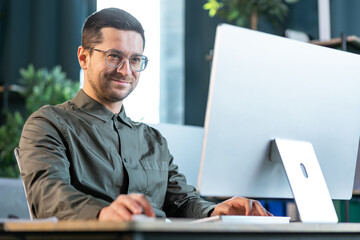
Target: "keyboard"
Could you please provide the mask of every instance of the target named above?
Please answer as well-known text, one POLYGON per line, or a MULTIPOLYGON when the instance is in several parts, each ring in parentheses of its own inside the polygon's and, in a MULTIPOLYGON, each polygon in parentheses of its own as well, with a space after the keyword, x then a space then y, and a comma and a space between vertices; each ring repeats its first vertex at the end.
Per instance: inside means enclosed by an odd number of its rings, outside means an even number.
POLYGON ((192 221, 194 222, 192 223, 199 223, 216 222, 227 223, 240 224, 286 224, 290 222, 290 217, 269 216, 252 216, 226 215, 222 215, 220 216, 216 216, 204 218, 192 221))
MULTIPOLYGON (((172 219, 176 222, 179 221, 191 223, 212 223, 210 222, 218 223, 222 223, 245 224, 286 224, 290 222, 290 217, 268 216, 246 216, 240 215, 242 216, 236 215, 223 215, 219 216, 208 217, 200 219, 188 221, 185 219, 172 219)), ((133 221, 138 222, 151 222, 160 221, 170 223, 173 221, 169 219, 149 217, 145 215, 141 214, 133 216, 133 221)))

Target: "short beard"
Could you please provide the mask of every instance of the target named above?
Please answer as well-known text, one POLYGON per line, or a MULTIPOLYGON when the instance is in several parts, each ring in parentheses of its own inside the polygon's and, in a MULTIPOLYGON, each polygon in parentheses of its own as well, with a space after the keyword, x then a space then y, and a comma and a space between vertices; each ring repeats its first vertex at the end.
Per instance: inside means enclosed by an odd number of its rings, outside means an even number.
POLYGON ((90 80, 89 81, 90 84, 93 89, 98 97, 107 101, 108 102, 118 102, 122 101, 133 91, 136 86, 136 85, 131 87, 127 93, 123 96, 119 96, 115 94, 112 94, 111 88, 110 86, 111 80, 108 79, 115 79, 134 82, 133 81, 132 77, 129 77, 117 74, 111 73, 104 73, 101 80, 102 80, 101 83, 96 84, 94 81, 90 80))

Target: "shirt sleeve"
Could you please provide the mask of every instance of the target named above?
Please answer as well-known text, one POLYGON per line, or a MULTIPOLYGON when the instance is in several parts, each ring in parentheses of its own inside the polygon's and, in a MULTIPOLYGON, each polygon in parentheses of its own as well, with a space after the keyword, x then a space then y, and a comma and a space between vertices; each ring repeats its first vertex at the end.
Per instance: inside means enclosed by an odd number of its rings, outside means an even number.
POLYGON ((194 218, 201 218, 208 217, 210 212, 215 208, 216 204, 202 199, 193 186, 187 184, 186 179, 184 175, 178 172, 178 166, 173 163, 173 157, 169 154, 170 161, 169 168, 169 172, 167 192, 165 197, 164 210, 166 213, 167 217, 194 218))
POLYGON ((23 129, 19 145, 19 157, 21 169, 21 175, 26 189, 27 197, 32 213, 35 218, 46 218, 55 216, 61 219, 95 219, 102 208, 110 204, 103 200, 84 193, 79 189, 75 188, 71 181, 71 165, 67 153, 68 146, 65 138, 61 132, 61 124, 55 112, 49 107, 41 109, 33 114, 27 121, 23 129))

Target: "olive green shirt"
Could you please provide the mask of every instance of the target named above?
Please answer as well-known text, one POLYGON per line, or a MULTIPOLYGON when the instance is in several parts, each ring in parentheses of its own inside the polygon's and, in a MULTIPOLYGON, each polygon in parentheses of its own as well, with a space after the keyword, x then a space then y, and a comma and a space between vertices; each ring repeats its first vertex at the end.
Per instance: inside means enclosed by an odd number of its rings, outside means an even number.
POLYGON ((31 115, 24 126, 19 146, 21 174, 26 189, 28 201, 32 212, 35 218, 44 218, 55 216, 61 219, 96 219, 100 210, 116 199, 119 194, 138 193, 144 194, 154 209, 157 216, 199 218, 206 217, 215 205, 200 198, 194 187, 187 185, 185 177, 178 172, 178 167, 174 163, 165 139, 157 130, 143 123, 134 122, 126 116, 124 107, 119 114, 114 114, 105 107, 88 96, 81 89, 73 99, 62 104, 54 106, 45 106, 31 115))

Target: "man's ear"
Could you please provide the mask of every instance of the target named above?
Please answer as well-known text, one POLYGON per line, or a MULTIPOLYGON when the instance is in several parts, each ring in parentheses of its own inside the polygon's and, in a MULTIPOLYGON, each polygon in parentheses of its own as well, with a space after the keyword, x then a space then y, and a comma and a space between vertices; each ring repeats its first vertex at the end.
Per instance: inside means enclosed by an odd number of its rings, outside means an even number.
POLYGON ((83 70, 87 70, 90 58, 89 52, 82 46, 79 46, 78 49, 78 60, 80 65, 83 70))

